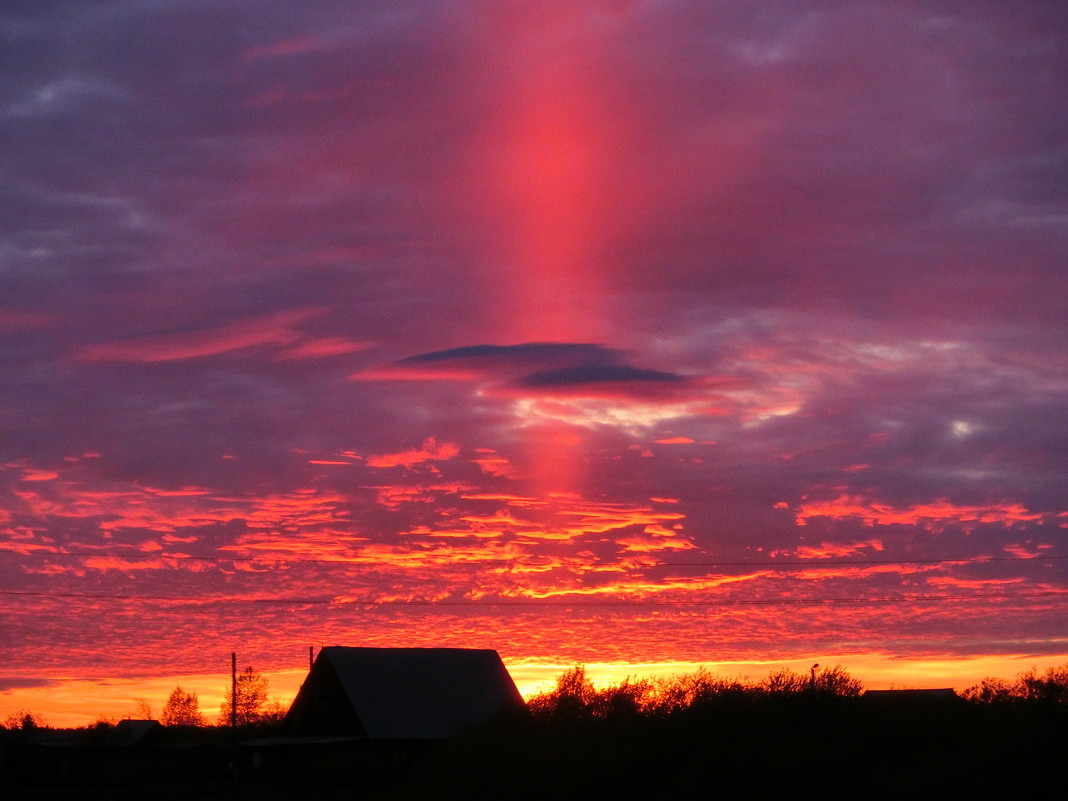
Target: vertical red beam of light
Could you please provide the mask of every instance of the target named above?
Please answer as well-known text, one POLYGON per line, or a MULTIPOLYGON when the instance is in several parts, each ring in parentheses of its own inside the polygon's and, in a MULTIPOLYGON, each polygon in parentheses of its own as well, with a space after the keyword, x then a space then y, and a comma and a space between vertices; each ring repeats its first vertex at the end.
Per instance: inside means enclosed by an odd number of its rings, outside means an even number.
POLYGON ((513 313, 506 318, 510 330, 503 332, 510 341, 596 341, 601 335, 603 281, 597 251, 605 232, 604 195, 613 129, 603 80, 589 52, 583 52, 583 12, 581 4, 547 4, 524 5, 508 25, 514 38, 503 46, 507 49, 502 109, 490 138, 489 179, 503 238, 502 263, 493 265, 494 281, 506 288, 513 313))
MULTIPOLYGON (((604 77, 593 58, 587 32, 589 9, 576 3, 522 5, 502 28, 510 31, 512 39, 504 44, 506 71, 503 107, 486 149, 490 193, 503 247, 490 279, 510 313, 500 315, 503 342, 603 342, 605 275, 599 255, 608 226, 606 204, 615 130, 604 77)), ((545 420, 529 436, 532 472, 542 493, 574 490, 580 477, 573 454, 578 443, 575 431, 564 424, 545 420)))

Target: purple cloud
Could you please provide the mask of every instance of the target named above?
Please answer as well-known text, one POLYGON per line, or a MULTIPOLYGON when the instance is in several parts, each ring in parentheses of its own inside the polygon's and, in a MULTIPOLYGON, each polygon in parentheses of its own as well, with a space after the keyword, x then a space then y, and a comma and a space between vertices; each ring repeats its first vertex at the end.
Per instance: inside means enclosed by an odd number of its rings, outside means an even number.
POLYGON ((798 7, 669 3, 319 3, 266 10, 249 1, 209 5, 174 3, 4 4, 0 11, 0 80, 0 562, 13 622, 0 635, 13 674, 30 679, 159 671, 159 653, 191 673, 213 669, 204 656, 244 640, 281 665, 283 647, 261 635, 286 625, 288 639, 360 636, 500 646, 518 659, 683 658, 881 650, 894 656, 1059 653, 1065 582, 1068 296, 1068 150, 1065 146, 1068 11, 1054 3, 853 4, 829 0, 798 7), (134 619, 154 626, 143 653, 120 653, 134 619), (653 617, 592 605, 666 600, 653 617), (531 603, 511 616, 461 603, 531 603), (87 623, 102 626, 98 643, 80 642, 87 623), (806 607, 824 594, 858 603, 806 607), (965 600, 863 602, 918 595, 965 600))

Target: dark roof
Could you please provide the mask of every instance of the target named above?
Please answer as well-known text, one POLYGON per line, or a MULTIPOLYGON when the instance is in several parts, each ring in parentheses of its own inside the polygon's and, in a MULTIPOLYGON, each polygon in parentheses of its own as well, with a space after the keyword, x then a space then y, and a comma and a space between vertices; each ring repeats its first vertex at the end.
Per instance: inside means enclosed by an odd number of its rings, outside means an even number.
POLYGON ((106 737, 106 745, 113 747, 129 747, 141 745, 154 745, 166 739, 165 729, 160 722, 153 720, 129 719, 123 719, 116 724, 106 737))
POLYGON ((951 688, 938 688, 934 689, 902 689, 866 690, 861 697, 869 702, 910 704, 943 703, 949 701, 959 700, 957 693, 951 688))
POLYGON ((321 649, 286 718, 284 732, 295 735, 353 735, 388 740, 444 739, 466 728, 483 724, 510 708, 523 707, 523 700, 495 650, 440 648, 356 648, 335 646, 321 649))

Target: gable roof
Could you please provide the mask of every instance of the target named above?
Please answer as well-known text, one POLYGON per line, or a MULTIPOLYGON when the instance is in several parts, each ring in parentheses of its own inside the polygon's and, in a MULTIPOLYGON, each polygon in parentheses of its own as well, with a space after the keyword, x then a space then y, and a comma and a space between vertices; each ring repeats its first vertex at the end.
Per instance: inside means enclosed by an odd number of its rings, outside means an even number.
POLYGON ((156 744, 166 738, 165 730, 161 723, 155 720, 123 719, 108 733, 105 741, 107 746, 114 747, 130 747, 139 745, 156 744))
POLYGON ((446 648, 357 648, 336 646, 322 648, 286 717, 284 732, 296 735, 350 735, 389 740, 444 739, 468 727, 482 724, 508 709, 524 707, 522 699, 496 651, 446 648))

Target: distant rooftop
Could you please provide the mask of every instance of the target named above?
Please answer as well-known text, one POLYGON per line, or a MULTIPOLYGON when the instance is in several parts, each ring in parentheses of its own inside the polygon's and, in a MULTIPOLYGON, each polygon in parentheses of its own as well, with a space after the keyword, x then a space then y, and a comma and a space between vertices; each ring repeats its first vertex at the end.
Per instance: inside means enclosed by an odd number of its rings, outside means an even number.
POLYGON ((942 703, 957 700, 960 698, 953 688, 936 688, 934 689, 899 689, 867 690, 862 694, 862 698, 870 702, 885 703, 942 703))

